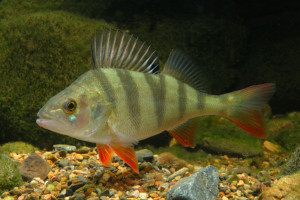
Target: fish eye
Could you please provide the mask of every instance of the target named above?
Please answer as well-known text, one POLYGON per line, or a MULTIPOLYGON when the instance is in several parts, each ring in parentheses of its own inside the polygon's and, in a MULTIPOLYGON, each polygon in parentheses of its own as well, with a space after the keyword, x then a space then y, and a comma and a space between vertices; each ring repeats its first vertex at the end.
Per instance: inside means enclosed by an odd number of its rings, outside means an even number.
POLYGON ((69 115, 69 113, 73 113, 75 110, 77 106, 77 104, 75 100, 74 99, 70 99, 64 103, 64 107, 63 105, 64 111, 66 111, 69 115))

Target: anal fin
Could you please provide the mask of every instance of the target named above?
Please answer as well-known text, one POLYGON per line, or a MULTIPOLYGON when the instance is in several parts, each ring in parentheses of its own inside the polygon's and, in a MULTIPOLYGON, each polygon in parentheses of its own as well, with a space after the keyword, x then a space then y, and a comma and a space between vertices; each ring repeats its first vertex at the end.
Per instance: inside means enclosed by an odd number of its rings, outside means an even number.
POLYGON ((104 166, 108 166, 110 164, 113 153, 113 150, 107 145, 101 144, 97 144, 98 154, 101 161, 104 166))
POLYGON ((184 123, 168 131, 179 143, 185 147, 190 147, 194 148, 195 146, 195 133, 197 126, 197 125, 194 120, 189 120, 184 123))

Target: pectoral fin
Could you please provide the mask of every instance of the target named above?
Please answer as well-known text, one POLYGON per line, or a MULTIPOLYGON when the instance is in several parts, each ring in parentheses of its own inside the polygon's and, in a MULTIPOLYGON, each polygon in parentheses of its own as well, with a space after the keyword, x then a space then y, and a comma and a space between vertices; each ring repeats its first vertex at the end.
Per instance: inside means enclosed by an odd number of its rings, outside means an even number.
POLYGON ((99 158, 104 166, 108 166, 110 164, 113 153, 113 150, 107 145, 101 144, 97 144, 97 146, 99 158))
POLYGON ((117 145, 110 145, 110 146, 117 155, 125 162, 137 173, 139 173, 138 165, 137 160, 137 158, 134 150, 132 146, 119 145, 119 144, 117 145))
POLYGON ((135 152, 132 146, 130 146, 119 144, 107 144, 109 145, 101 144, 97 144, 97 146, 99 157, 104 166, 108 166, 110 164, 113 153, 114 152, 126 163, 137 173, 139 173, 137 159, 135 152))

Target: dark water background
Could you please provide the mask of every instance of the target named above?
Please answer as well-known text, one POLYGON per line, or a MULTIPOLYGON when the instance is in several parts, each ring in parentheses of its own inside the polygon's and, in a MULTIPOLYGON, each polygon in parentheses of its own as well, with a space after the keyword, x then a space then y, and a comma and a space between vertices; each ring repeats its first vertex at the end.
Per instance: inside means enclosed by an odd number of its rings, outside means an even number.
POLYGON ((268 82, 276 83, 277 87, 276 93, 269 103, 273 114, 285 114, 292 111, 300 110, 300 7, 298 1, 294 0, 287 1, 273 0, 260 1, 256 0, 249 1, 237 0, 198 0, 174 1, 147 0, 143 1, 135 0, 124 1, 120 0, 80 0, 76 1, 66 0, 39 1, 35 0, 9 0, 0 2, 0 143, 20 140, 32 143, 42 148, 48 148, 58 141, 62 143, 83 144, 75 140, 41 129, 35 124, 36 114, 39 109, 48 99, 71 83, 81 74, 89 69, 91 65, 89 46, 89 40, 95 29, 110 28, 126 30, 152 45, 158 52, 162 64, 166 60, 171 49, 178 48, 190 55, 199 63, 199 68, 204 71, 210 93, 219 94, 243 88, 250 85, 268 82))

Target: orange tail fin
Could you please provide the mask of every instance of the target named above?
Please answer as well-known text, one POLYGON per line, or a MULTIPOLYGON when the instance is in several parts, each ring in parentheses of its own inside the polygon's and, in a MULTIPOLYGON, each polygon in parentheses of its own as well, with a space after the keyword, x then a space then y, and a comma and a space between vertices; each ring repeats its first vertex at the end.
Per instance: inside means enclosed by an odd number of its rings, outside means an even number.
POLYGON ((262 138, 266 136, 266 133, 264 121, 261 112, 262 107, 266 104, 273 94, 275 90, 275 84, 269 83, 264 84, 251 86, 247 88, 233 92, 225 95, 229 95, 234 97, 230 111, 226 117, 247 132, 262 138))

